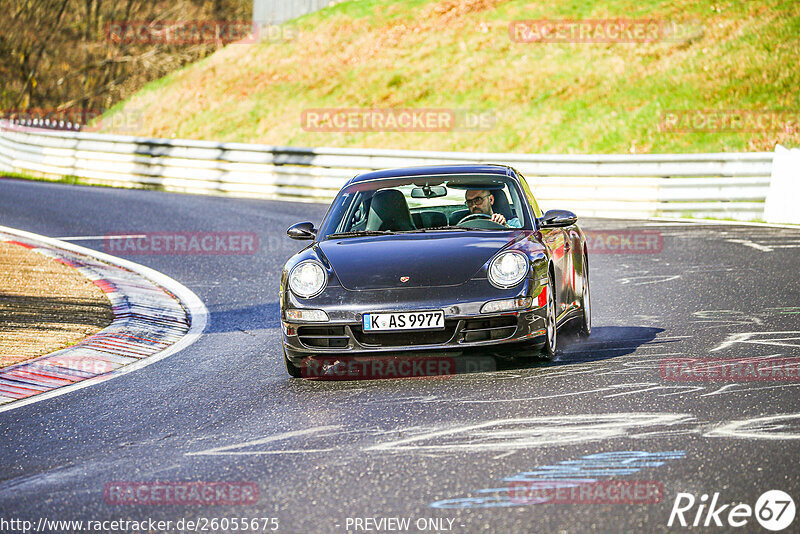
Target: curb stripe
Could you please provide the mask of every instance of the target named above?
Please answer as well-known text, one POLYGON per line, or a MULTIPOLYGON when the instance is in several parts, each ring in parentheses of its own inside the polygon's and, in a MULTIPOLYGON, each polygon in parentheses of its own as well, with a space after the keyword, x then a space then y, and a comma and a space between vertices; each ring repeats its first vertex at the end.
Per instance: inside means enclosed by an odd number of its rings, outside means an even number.
POLYGON ((25 247, 77 270, 101 290, 110 301, 114 319, 106 328, 74 345, 55 352, 0 369, 0 412, 20 407, 112 379, 160 360, 181 350, 197 340, 207 324, 208 311, 198 297, 188 289, 169 277, 142 265, 73 244, 18 230, 0 226, 0 240, 25 247))

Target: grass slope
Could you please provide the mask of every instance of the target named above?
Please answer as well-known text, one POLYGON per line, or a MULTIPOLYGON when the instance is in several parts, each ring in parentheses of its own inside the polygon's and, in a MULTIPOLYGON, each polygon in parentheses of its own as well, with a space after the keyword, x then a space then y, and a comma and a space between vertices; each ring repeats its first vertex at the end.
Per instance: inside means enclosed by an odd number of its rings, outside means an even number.
MULTIPOLYGON (((174 137, 303 146, 325 146, 542 153, 642 153, 771 150, 777 141, 789 146, 800 146, 797 117, 800 113, 800 9, 795 0, 566 0, 557 3, 538 0, 357 0, 342 3, 294 21, 299 36, 285 43, 234 44, 147 87, 112 112, 136 117, 137 128, 117 132, 156 137, 174 137), (418 132, 309 132, 300 127, 302 110, 316 108, 440 108, 491 112, 496 121, 493 128, 482 131, 418 132), (691 23, 702 28, 701 34, 687 41, 644 43, 519 43, 511 40, 508 25, 514 20, 546 19, 651 18, 691 23), (716 133, 671 133, 658 129, 665 110, 792 110, 795 127, 773 132, 716 133)), ((131 124, 122 117, 110 117, 110 124, 131 124)))

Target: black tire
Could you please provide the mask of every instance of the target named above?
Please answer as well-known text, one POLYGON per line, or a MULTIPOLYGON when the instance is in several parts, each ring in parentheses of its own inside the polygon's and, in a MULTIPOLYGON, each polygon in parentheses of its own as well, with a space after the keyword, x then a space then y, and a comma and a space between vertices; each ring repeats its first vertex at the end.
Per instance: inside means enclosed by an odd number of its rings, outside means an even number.
POLYGON ((582 255, 582 286, 580 302, 582 313, 577 331, 578 336, 582 338, 588 338, 591 333, 591 298, 589 282, 589 273, 588 258, 585 252, 582 255))
POLYGON ((545 344, 542 349, 541 353, 544 358, 551 361, 557 355, 557 313, 554 292, 553 288, 555 287, 551 278, 547 291, 548 292, 547 301, 547 312, 545 325, 546 333, 546 337, 545 344))
POLYGON ((297 366, 291 362, 287 356, 285 347, 283 349, 283 353, 285 366, 288 373, 292 378, 301 378, 302 376, 301 367, 297 366))

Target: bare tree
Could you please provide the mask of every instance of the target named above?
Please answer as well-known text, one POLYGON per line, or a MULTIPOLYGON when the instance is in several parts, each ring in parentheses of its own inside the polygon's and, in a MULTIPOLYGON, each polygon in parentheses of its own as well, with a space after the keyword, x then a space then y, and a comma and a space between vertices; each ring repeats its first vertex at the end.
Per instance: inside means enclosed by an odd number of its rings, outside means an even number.
POLYGON ((213 52, 220 43, 181 44, 116 41, 110 39, 109 29, 113 23, 155 23, 172 21, 221 20, 250 20, 252 6, 250 0, 214 0, 210 3, 199 0, 156 1, 126 0, 121 2, 97 0, 0 0, 0 75, 4 83, 0 87, 0 108, 4 111, 34 108, 55 109, 105 109, 135 92, 147 83, 213 52))

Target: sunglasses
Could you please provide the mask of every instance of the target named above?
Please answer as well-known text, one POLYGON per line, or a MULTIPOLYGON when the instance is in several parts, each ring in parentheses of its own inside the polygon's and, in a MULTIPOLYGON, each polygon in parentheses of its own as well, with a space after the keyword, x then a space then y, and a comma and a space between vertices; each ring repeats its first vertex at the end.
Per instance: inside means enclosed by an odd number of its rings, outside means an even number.
POLYGON ((472 199, 465 200, 465 204, 469 207, 480 204, 484 201, 482 200, 492 195, 486 194, 488 195, 479 196, 472 199))

